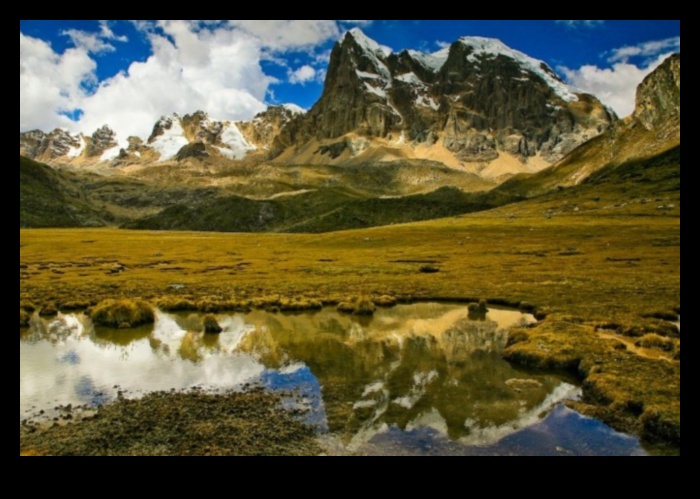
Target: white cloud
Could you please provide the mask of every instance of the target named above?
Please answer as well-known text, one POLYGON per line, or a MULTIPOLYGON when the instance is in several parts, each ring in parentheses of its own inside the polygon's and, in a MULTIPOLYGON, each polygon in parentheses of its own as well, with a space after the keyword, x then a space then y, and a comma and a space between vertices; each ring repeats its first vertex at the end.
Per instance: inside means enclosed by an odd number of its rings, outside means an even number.
POLYGON ((290 82, 299 83, 323 79, 327 42, 340 38, 341 26, 349 24, 367 25, 367 21, 298 20, 223 21, 131 21, 150 45, 151 55, 144 61, 131 63, 127 70, 98 83, 96 79, 97 56, 119 49, 128 38, 113 32, 118 26, 112 21, 101 21, 94 31, 67 30, 64 35, 69 36, 75 47, 58 54, 47 42, 20 34, 20 131, 36 128, 47 130, 60 126, 90 134, 105 123, 113 127, 122 143, 130 134, 147 138, 159 116, 174 113, 185 114, 201 109, 216 119, 248 119, 265 108, 271 85, 279 81, 265 74, 260 64, 261 60, 273 61, 290 52, 306 52, 306 57, 294 65, 302 65, 293 71, 286 61, 283 66, 288 69, 290 82), (77 123, 67 119, 66 115, 82 115, 77 123))
POLYGON ((168 21, 159 23, 165 35, 154 33, 148 35, 153 52, 146 62, 133 62, 127 71, 102 82, 96 92, 83 100, 82 107, 84 114, 78 125, 86 131, 93 130, 105 123, 113 127, 122 141, 129 135, 148 137, 155 122, 160 116, 175 112, 183 114, 202 109, 214 118, 231 120, 246 119, 265 109, 264 101, 268 86, 276 80, 265 75, 259 65, 261 48, 255 39, 237 30, 223 29, 193 31, 189 24, 181 21, 168 21))
POLYGON ((573 29, 582 28, 595 28, 603 25, 605 21, 601 20, 557 20, 556 22, 564 25, 568 27, 573 29))
POLYGON ((275 51, 297 50, 309 48, 340 36, 340 31, 336 22, 332 20, 229 20, 230 25, 258 39, 265 48, 275 51))
POLYGON ((115 35, 109 25, 109 21, 105 20, 99 20, 100 32, 100 36, 105 39, 112 40, 124 43, 128 42, 128 38, 124 35, 119 36, 115 35))
POLYGON ((76 48, 83 49, 87 52, 95 54, 99 54, 109 52, 113 52, 116 50, 114 46, 102 40, 98 34, 91 33, 73 29, 62 31, 62 35, 69 37, 76 48))
POLYGON ((631 46, 626 46, 612 50, 611 55, 608 59, 609 62, 627 62, 631 57, 656 58, 659 54, 680 51, 680 37, 672 37, 665 39, 646 42, 631 46))
POLYGON ((304 84, 308 82, 313 80, 316 76, 316 70, 312 67, 308 65, 304 65, 294 71, 289 70, 289 82, 293 84, 304 84))
POLYGON ((618 62, 608 69, 592 65, 585 65, 577 69, 571 69, 564 67, 559 68, 564 74, 568 82, 572 85, 596 96, 605 104, 611 107, 621 117, 629 116, 633 111, 635 106, 636 89, 643 79, 661 64, 671 53, 659 55, 652 61, 646 65, 639 67, 628 62, 618 62))
POLYGON ((60 55, 56 54, 48 43, 25 35, 20 32, 20 131, 35 129, 49 130, 57 127, 76 128, 75 124, 62 114, 71 112, 77 108, 85 94, 82 84, 94 82, 96 65, 84 48, 71 48, 60 55))

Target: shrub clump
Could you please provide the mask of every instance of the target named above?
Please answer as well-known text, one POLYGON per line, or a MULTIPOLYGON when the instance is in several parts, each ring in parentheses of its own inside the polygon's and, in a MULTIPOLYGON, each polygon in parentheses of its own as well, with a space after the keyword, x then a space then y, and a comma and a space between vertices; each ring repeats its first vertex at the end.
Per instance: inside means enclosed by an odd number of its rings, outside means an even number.
POLYGON ((157 307, 164 312, 180 312, 193 311, 197 310, 197 305, 193 301, 186 298, 180 297, 165 296, 158 299, 156 302, 157 307))
POLYGON ((46 305, 40 310, 39 315, 42 317, 53 317, 57 315, 58 314, 58 310, 56 306, 52 304, 47 304, 49 305, 46 305))
POLYGON ((219 324, 215 316, 210 314, 205 316, 203 320, 204 330, 204 334, 220 334, 223 330, 219 324))
POLYGON ((646 348, 650 348, 657 349, 668 352, 672 352, 675 347, 675 341, 663 337, 656 334, 647 334, 637 341, 635 343, 636 346, 646 348))
POLYGON ((22 310, 29 313, 36 311, 36 307, 35 306, 32 302, 25 300, 20 300, 20 310, 22 310))
POLYGON ((347 301, 339 304, 337 310, 342 313, 363 316, 372 316, 376 311, 376 306, 370 297, 364 296, 357 296, 347 301))
POLYGON ((153 323, 155 319, 153 308, 147 302, 140 300, 117 300, 109 299, 103 301, 88 311, 88 315, 96 325, 113 328, 126 329, 134 328, 139 326, 153 323))
POLYGON ((318 300, 303 298, 283 298, 279 300, 279 309, 283 312, 289 312, 313 310, 320 310, 323 308, 323 304, 318 300))
POLYGON ((30 318, 28 313, 21 309, 20 310, 20 328, 24 328, 28 327, 30 318))

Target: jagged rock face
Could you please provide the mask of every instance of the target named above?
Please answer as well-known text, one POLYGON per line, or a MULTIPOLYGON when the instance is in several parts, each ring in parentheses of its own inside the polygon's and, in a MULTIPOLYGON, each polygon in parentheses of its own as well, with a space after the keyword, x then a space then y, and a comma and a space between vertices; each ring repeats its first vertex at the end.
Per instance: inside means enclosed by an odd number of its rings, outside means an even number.
POLYGON ((680 122, 680 54, 674 54, 664 61, 656 70, 646 77, 637 89, 636 104, 634 116, 647 130, 652 130, 672 119, 680 122))
POLYGON ((73 156, 84 147, 83 140, 80 135, 73 136, 67 131, 60 129, 56 129, 48 134, 38 130, 28 132, 20 135, 20 155, 22 155, 44 161, 49 161, 66 156, 73 156))
POLYGON ((294 120, 302 117, 305 113, 301 108, 297 108, 290 106, 271 106, 266 111, 259 113, 251 122, 238 122, 237 125, 247 142, 259 149, 266 150, 270 149, 275 139, 286 125, 294 120))
POLYGON ((116 139, 116 135, 114 131, 110 129, 108 125, 104 125, 93 133, 86 148, 86 155, 88 158, 95 157, 101 157, 105 152, 118 146, 116 139))
POLYGON ((277 152, 295 143, 313 138, 321 140, 340 137, 351 132, 369 137, 405 137, 411 141, 430 145, 441 139, 444 146, 465 162, 485 162, 497 158, 501 150, 524 159, 538 154, 553 163, 582 142, 604 132, 616 118, 593 96, 575 93, 545 64, 512 49, 495 40, 475 37, 460 39, 449 48, 434 54, 405 51, 397 54, 369 39, 360 30, 352 30, 333 48, 323 95, 306 117, 291 124, 283 131, 276 144, 277 152))

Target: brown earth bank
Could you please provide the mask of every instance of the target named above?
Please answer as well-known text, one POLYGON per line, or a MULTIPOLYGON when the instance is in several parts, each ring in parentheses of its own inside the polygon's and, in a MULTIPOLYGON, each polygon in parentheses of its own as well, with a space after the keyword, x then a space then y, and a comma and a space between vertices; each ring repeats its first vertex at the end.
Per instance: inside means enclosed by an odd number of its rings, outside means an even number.
POLYGON ((85 417, 76 424, 58 425, 43 429, 29 424, 20 424, 20 456, 312 456, 321 454, 321 448, 317 445, 315 429, 299 421, 299 414, 281 408, 281 396, 256 389, 245 393, 211 394, 200 392, 176 393, 154 393, 137 400, 122 399, 99 408, 95 414, 85 417))
POLYGON ((518 211, 518 204, 486 213, 416 224, 316 235, 169 233, 135 232, 115 230, 20 230, 20 310, 75 310, 93 306, 105 299, 140 299, 169 310, 198 310, 209 312, 255 308, 295 309, 370 299, 377 304, 422 300, 488 301, 533 310, 542 321, 533 328, 514 331, 504 357, 513 362, 544 369, 562 369, 575 373, 582 380, 584 396, 574 407, 621 430, 635 433, 646 439, 680 443, 680 332, 662 318, 680 314, 680 217, 675 212, 651 210, 640 214, 627 207, 592 214, 574 212, 573 205, 559 206, 554 217, 539 214, 553 212, 551 203, 518 211), (622 340, 656 334, 668 341, 650 342, 664 347, 653 359, 610 337, 611 333, 622 340))

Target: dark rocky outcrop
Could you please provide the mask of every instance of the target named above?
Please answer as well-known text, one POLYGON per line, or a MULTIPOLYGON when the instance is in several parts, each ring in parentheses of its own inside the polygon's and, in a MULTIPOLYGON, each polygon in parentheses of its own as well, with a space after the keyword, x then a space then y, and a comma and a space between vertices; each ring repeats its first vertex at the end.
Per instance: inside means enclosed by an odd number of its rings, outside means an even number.
POLYGON ((652 130, 671 120, 677 120, 680 124, 680 53, 673 55, 664 61, 656 70, 646 77, 637 89, 636 106, 633 116, 648 130, 652 130))

